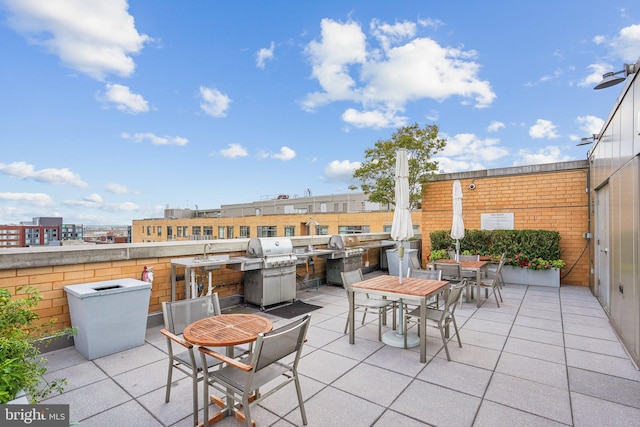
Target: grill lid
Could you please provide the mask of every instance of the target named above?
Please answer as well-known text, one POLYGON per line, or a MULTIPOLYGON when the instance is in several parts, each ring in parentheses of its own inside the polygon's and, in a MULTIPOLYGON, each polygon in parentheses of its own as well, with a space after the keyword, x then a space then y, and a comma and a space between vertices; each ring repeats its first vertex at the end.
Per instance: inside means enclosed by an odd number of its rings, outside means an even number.
POLYGON ((248 244, 247 251, 247 257, 262 258, 277 255, 286 255, 293 254, 293 247, 291 239, 279 237, 270 237, 266 238, 251 238, 248 244))
POLYGON ((356 247, 360 245, 358 237, 353 235, 343 235, 337 234, 339 235, 332 235, 329 240, 327 247, 328 249, 337 250, 343 250, 346 248, 351 248, 356 247))

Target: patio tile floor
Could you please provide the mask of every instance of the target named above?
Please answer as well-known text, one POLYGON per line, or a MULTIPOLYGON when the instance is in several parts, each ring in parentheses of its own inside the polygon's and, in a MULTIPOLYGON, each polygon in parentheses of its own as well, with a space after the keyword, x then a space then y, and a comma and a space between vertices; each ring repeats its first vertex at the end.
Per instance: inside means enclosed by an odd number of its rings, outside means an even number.
MULTIPOLYGON (((492 296, 477 309, 475 302, 464 304, 456 311, 463 345, 460 349, 454 339, 449 346, 452 361, 448 362, 437 330, 428 327, 427 364, 420 363, 418 348, 404 349, 387 346, 377 340, 377 317, 369 314, 364 325, 357 324, 355 345, 350 345, 344 331, 348 305, 343 288, 333 286, 298 290, 298 299, 324 308, 311 312, 312 322, 299 368, 309 426, 616 426, 637 425, 640 415, 640 371, 636 370, 624 351, 599 304, 588 289, 576 287, 551 288, 508 284, 502 291, 504 302, 498 308, 492 296)), ((50 378, 66 377, 69 383, 64 393, 42 402, 70 404, 71 419, 83 426, 191 426, 191 380, 175 370, 170 403, 164 403, 167 364, 165 338, 159 333, 160 327, 148 328, 144 346, 88 361, 72 347, 47 353, 50 378)), ((258 426, 302 426, 300 413, 296 406, 295 390, 292 385, 263 401, 252 414, 258 426)), ((220 426, 239 426, 244 424, 232 418, 227 418, 216 424, 220 426)), ((292 321, 261 312, 279 326, 292 321)), ((252 311, 239 306, 238 311, 252 311)))

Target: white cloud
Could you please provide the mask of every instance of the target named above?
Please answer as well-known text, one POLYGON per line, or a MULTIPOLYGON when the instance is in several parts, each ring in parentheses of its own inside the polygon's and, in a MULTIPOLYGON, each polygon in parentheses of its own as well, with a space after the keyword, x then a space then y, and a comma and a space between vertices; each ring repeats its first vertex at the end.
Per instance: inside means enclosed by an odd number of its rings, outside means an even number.
POLYGON ((201 86, 199 89, 199 93, 202 100, 200 107, 206 114, 216 118, 225 117, 232 101, 227 95, 221 93, 218 89, 201 86))
POLYGON ((106 90, 104 94, 99 94, 97 98, 101 101, 114 103, 119 111, 134 114, 141 113, 149 111, 148 103, 141 95, 132 93, 129 88, 129 87, 117 84, 106 84, 106 90))
POLYGON ((272 59, 274 54, 275 47, 275 43, 272 41, 269 48, 261 48, 256 55, 256 66, 264 70, 266 61, 272 59))
POLYGON ((351 107, 343 115, 343 119, 355 125, 377 128, 384 127, 396 127, 405 122, 405 117, 395 117, 396 113, 404 111, 406 103, 420 99, 427 98, 443 101, 452 96, 462 97, 464 103, 471 99, 477 108, 488 107, 496 97, 489 83, 478 78, 480 67, 475 61, 476 52, 441 46, 435 40, 427 38, 415 38, 416 25, 407 21, 391 25, 373 20, 369 28, 379 44, 378 48, 372 47, 360 25, 352 21, 341 23, 328 18, 321 21, 321 38, 308 43, 305 51, 312 65, 312 75, 318 82, 323 90, 307 94, 301 105, 304 109, 310 111, 336 101, 349 101, 362 105, 362 113, 351 107))
POLYGON ((296 152, 290 148, 286 146, 282 146, 279 153, 271 155, 272 158, 279 159, 285 161, 291 160, 292 159, 296 157, 296 152))
POLYGON ((443 150, 438 154, 439 158, 444 157, 451 158, 455 160, 461 160, 479 165, 481 161, 492 162, 508 155, 509 151, 505 148, 499 145, 500 141, 499 139, 490 138, 482 139, 474 134, 457 134, 453 136, 442 135, 447 139, 447 143, 443 150))
POLYGON ((352 108, 348 108, 342 115, 343 121, 353 126, 360 128, 371 128, 378 129, 388 127, 401 127, 405 125, 407 121, 407 117, 397 116, 394 111, 383 111, 379 110, 369 111, 358 111, 352 108))
POLYGON ((556 131, 556 125, 551 122, 551 121, 543 119, 538 119, 535 125, 531 126, 529 130, 529 134, 532 138, 537 139, 546 138, 550 139, 559 137, 556 131))
POLYGON ((51 168, 36 170, 34 166, 25 162, 16 162, 9 164, 0 163, 0 173, 19 179, 32 179, 39 182, 51 184, 63 184, 75 186, 81 188, 87 188, 89 185, 81 179, 79 175, 70 171, 68 168, 57 169, 51 168))
POLYGON ((588 66, 589 71, 590 69, 590 74, 585 77, 585 78, 578 82, 578 86, 585 87, 590 87, 595 85, 599 83, 602 79, 603 74, 607 72, 612 70, 612 66, 610 64, 602 63, 596 63, 588 66))
POLYGON ((579 116, 575 121, 581 125, 580 127, 582 131, 589 135, 598 134, 602 128, 604 124, 604 120, 599 118, 595 116, 579 116))
POLYGON ((145 141, 149 141, 154 145, 170 145, 183 146, 188 144, 188 139, 181 137, 177 136, 173 137, 167 136, 158 136, 152 133, 140 133, 130 134, 126 132, 122 132, 120 136, 124 139, 130 139, 137 143, 141 143, 145 141))
POLYGON ((562 154, 562 150, 557 146, 548 146, 534 151, 529 149, 522 149, 518 151, 518 155, 519 159, 514 162, 514 166, 553 163, 574 160, 574 158, 570 156, 562 154))
POLYGON ((228 148, 220 150, 220 154, 224 157, 231 158, 242 157, 246 157, 248 154, 247 150, 239 144, 229 144, 228 148))
POLYGON ((115 183, 109 183, 105 186, 105 190, 110 193, 115 194, 138 194, 138 192, 134 191, 123 185, 115 183))
POLYGON ((480 163, 469 160, 456 159, 445 157, 435 157, 432 159, 438 162, 438 173, 451 173, 476 170, 482 170, 486 168, 480 163))
MULTIPOLYGON (((635 24, 621 29, 617 37, 612 40, 610 44, 620 58, 627 62, 635 63, 638 58, 640 50, 640 24, 635 24)), ((622 68, 621 65, 612 71, 617 71, 622 68)))
POLYGON ((334 160, 327 165, 324 170, 324 174, 326 178, 330 181, 335 182, 349 182, 353 181, 353 174, 356 169, 360 167, 361 163, 357 161, 352 162, 348 160, 338 161, 339 160, 334 160))
POLYGON ((505 124, 501 122, 497 121, 492 121, 487 128, 488 132, 496 132, 500 129, 505 128, 505 124))
POLYGON ((30 0, 4 0, 4 4, 11 14, 8 20, 11 27, 26 37, 30 43, 42 46, 50 53, 58 56, 65 66, 100 80, 112 73, 122 76, 129 76, 135 71, 135 64, 131 56, 140 52, 146 43, 152 40, 147 35, 138 33, 135 27, 134 18, 128 12, 128 3, 124 0, 74 0, 52 1, 30 0))
POLYGON ((0 200, 4 201, 8 201, 16 203, 22 203, 35 206, 42 207, 48 207, 54 205, 52 198, 48 195, 43 193, 16 193, 6 192, 4 193, 0 193, 0 200))

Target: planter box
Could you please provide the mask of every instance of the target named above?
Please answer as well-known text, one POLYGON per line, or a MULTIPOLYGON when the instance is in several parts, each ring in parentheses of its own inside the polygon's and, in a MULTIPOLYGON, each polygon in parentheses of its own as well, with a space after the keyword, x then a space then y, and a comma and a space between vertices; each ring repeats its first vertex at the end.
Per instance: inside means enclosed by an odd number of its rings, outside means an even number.
POLYGON ((14 399, 10 401, 6 403, 8 404, 13 404, 26 405, 30 404, 29 400, 23 390, 19 391, 15 399, 14 399))
POLYGON ((504 265, 502 271, 502 275, 505 283, 520 284, 554 287, 560 287, 560 269, 555 268, 548 270, 536 270, 526 269, 519 267, 504 265))

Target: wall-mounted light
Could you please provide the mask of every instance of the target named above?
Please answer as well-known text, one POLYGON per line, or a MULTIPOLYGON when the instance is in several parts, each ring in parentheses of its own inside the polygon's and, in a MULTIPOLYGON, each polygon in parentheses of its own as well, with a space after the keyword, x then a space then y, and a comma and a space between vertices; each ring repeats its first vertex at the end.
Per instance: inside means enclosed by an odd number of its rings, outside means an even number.
POLYGON ((588 145, 594 143, 597 138, 598 138, 598 134, 594 134, 590 137, 585 137, 581 138, 581 141, 575 146, 581 146, 588 145))
POLYGON ((608 72, 603 75, 603 80, 593 88, 596 90, 607 88, 614 85, 618 84, 624 81, 630 74, 634 74, 638 69, 640 65, 640 61, 633 64, 624 64, 624 68, 622 70, 615 72, 608 72), (624 74, 624 77, 621 76, 615 77, 620 74, 624 74))

